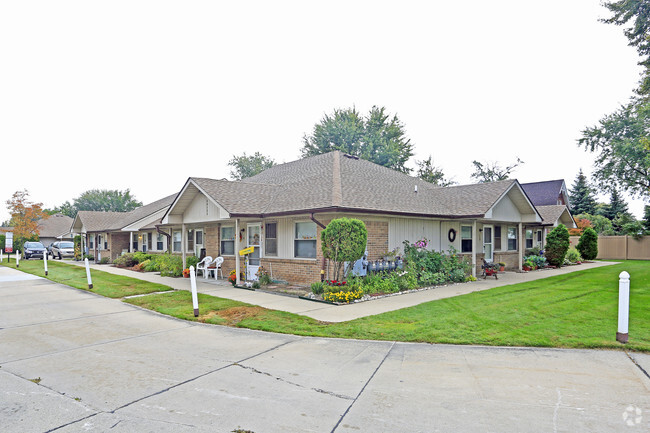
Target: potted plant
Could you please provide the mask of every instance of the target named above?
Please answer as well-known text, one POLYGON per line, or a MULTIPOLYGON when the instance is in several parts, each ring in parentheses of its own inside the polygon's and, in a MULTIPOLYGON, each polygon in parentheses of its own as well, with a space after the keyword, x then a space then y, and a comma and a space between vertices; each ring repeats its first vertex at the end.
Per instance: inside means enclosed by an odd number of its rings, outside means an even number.
POLYGON ((499 262, 498 264, 499 266, 499 270, 500 272, 504 272, 505 270, 505 266, 507 265, 503 262, 499 262))
POLYGON ((529 271, 533 269, 533 265, 532 261, 528 260, 525 260, 523 264, 523 270, 525 271, 529 271))
POLYGON ((189 278, 190 276, 190 270, 189 268, 185 268, 182 273, 184 278, 189 278))

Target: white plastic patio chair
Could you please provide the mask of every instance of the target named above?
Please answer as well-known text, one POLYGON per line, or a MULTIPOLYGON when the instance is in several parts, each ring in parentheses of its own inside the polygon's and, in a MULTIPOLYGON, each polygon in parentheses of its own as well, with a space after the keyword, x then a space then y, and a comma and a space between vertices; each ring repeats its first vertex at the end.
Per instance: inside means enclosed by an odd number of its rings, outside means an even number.
POLYGON ((209 265, 213 262, 213 260, 211 256, 206 256, 205 258, 198 263, 196 268, 197 274, 197 276, 200 270, 203 274, 204 279, 208 279, 208 271, 207 269, 209 265))
POLYGON ((208 270, 214 273, 214 277, 216 281, 217 279, 217 272, 221 273, 221 276, 223 280, 222 265, 225 259, 222 257, 217 257, 214 261, 212 267, 208 270))

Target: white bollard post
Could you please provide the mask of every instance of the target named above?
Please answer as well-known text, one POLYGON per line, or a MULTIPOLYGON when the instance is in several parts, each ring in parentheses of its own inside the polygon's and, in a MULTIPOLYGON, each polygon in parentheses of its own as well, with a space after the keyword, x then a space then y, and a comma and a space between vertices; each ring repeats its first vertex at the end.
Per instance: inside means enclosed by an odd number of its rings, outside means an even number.
POLYGON ((190 274, 191 288, 192 300, 194 312, 194 316, 197 317, 199 316, 199 312, 198 299, 197 291, 196 278, 194 266, 190 266, 190 274))
POLYGON ((19 266, 20 257, 19 256, 18 250, 16 250, 15 253, 16 257, 15 258, 16 264, 16 268, 20 267, 19 266))
POLYGON ((628 343, 629 307, 630 277, 629 273, 622 271, 619 276, 619 291, 618 314, 618 331, 615 339, 621 343, 628 343))
POLYGON ((88 284, 88 288, 90 289, 94 288, 93 287, 90 270, 88 258, 85 258, 85 265, 87 278, 88 284))
POLYGON ((44 263, 44 266, 45 276, 48 276, 48 272, 47 257, 47 251, 45 251, 43 259, 44 263))

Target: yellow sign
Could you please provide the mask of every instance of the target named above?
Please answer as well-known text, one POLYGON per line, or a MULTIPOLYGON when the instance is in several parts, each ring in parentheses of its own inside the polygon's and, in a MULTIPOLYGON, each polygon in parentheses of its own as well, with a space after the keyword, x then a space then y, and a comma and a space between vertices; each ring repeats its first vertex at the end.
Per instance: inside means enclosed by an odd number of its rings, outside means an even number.
POLYGON ((251 247, 246 248, 239 251, 239 255, 242 256, 247 255, 245 254, 250 254, 254 252, 254 247, 251 246, 251 247))

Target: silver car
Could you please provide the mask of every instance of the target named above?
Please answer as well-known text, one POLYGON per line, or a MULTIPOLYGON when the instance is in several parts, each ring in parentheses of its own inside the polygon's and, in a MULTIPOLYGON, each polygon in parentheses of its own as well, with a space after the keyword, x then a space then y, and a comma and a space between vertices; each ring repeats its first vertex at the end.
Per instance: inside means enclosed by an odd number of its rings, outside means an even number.
POLYGON ((69 241, 62 241, 52 244, 51 253, 52 257, 55 258, 61 259, 65 257, 70 258, 74 257, 74 243, 69 241))

